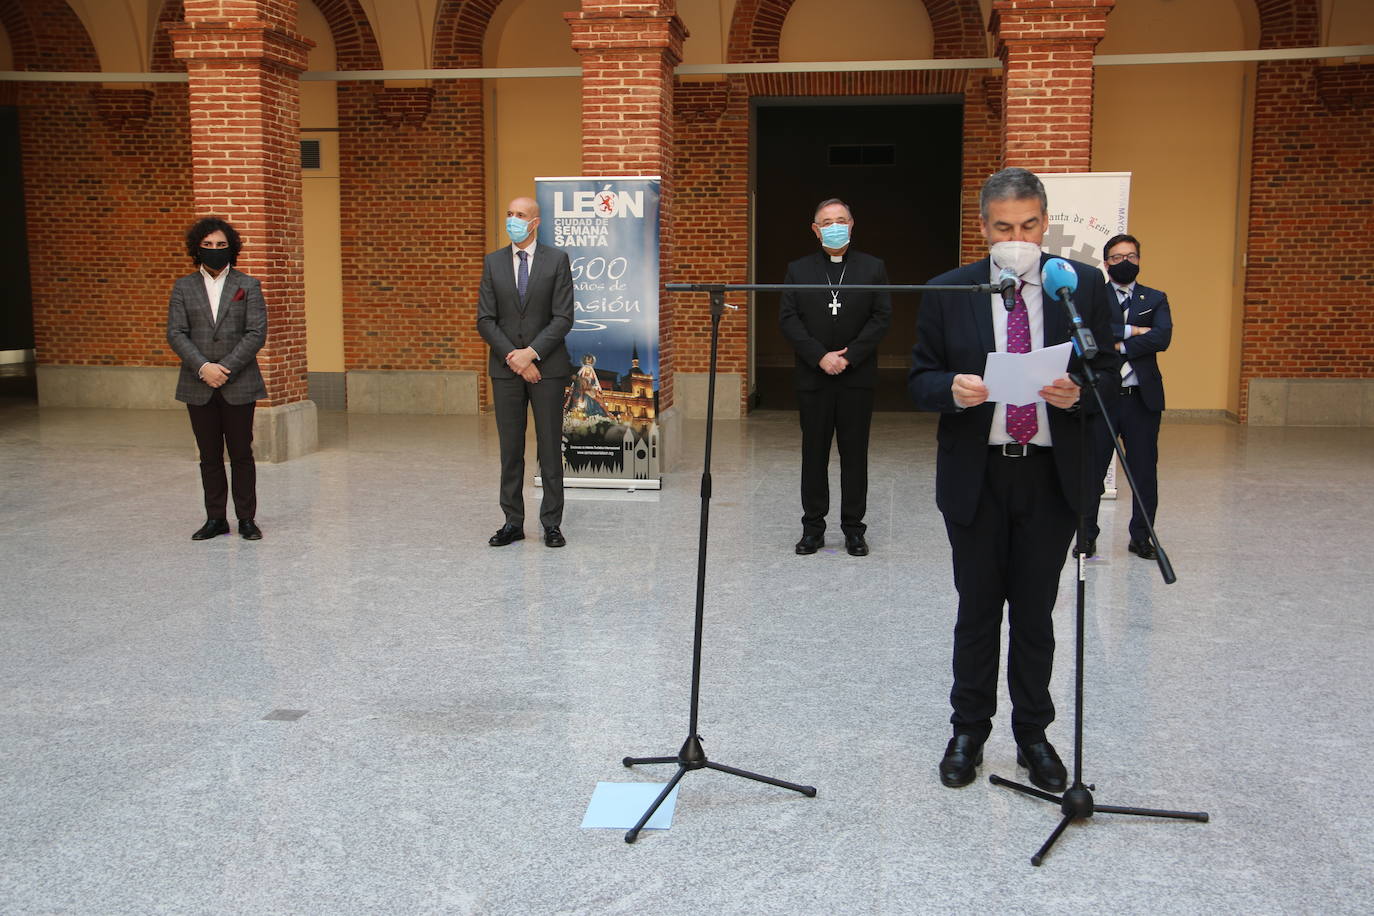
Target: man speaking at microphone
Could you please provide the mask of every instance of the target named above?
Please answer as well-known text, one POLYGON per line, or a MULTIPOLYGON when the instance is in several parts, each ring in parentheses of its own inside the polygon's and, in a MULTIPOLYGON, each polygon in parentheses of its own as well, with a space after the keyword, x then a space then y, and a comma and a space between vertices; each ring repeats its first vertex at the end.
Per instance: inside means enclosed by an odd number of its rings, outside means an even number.
MULTIPOLYGON (((1070 340, 1071 321, 1055 290, 1042 289, 1042 269, 1051 258, 1039 250, 1047 227, 1047 196, 1042 182, 1026 169, 1007 168, 987 178, 980 195, 981 228, 991 255, 930 280, 931 285, 1002 284, 1003 293, 926 292, 919 313, 908 388, 919 409, 939 412, 936 495, 952 550, 955 585, 959 596, 953 648, 952 737, 939 764, 940 780, 953 788, 973 781, 996 710, 1001 624, 1004 604, 1009 620, 1008 684, 1018 765, 1027 767, 1032 784, 1054 793, 1067 788, 1067 773, 1045 731, 1055 716, 1049 689, 1055 644, 1052 617, 1061 572, 1082 506, 1080 410, 1087 413, 1089 437, 1095 429, 1096 409, 1070 375, 1081 369, 1077 355, 1071 359, 1066 373, 1038 391, 1043 401, 1023 406, 991 402, 983 377, 988 352, 1028 352, 1070 340)), ((1085 325, 1099 341, 1112 340, 1104 282, 1098 270, 1068 261, 1077 280, 1072 298, 1085 325)), ((1095 370, 1113 377, 1119 361, 1108 345, 1091 361, 1095 370)), ((1089 484, 1100 489, 1100 474, 1089 484)))

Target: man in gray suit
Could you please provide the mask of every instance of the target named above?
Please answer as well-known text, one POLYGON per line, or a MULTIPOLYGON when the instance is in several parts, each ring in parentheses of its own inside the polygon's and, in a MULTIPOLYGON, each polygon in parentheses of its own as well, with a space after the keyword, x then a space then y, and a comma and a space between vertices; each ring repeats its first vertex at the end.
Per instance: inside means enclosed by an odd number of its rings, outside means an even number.
POLYGON ((171 294, 167 322, 167 340, 182 361, 175 398, 186 403, 198 447, 207 521, 191 538, 203 541, 230 532, 226 511, 230 487, 222 459, 227 445, 232 471, 232 493, 241 536, 248 540, 260 540, 262 533, 256 522, 256 474, 252 448, 254 403, 268 394, 255 356, 267 338, 266 310, 259 281, 233 268, 242 243, 232 226, 220 219, 205 218, 193 225, 186 235, 187 252, 197 266, 197 271, 176 281, 171 294))
POLYGON ((490 546, 504 546, 523 538, 524 504, 522 493, 527 408, 533 411, 543 493, 540 515, 547 547, 563 547, 566 542, 560 528, 564 502, 561 449, 563 396, 573 370, 564 339, 573 325, 574 299, 569 257, 564 251, 535 241, 540 218, 538 203, 524 196, 511 201, 506 214, 506 230, 513 243, 485 257, 479 292, 477 329, 490 346, 489 370, 501 451, 500 502, 506 521, 489 540, 490 546))

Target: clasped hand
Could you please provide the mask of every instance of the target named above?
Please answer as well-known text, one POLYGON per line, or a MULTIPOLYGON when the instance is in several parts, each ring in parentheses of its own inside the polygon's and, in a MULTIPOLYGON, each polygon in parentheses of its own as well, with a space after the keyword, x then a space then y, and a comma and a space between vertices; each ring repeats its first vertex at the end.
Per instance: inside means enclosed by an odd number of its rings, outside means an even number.
POLYGON ((213 388, 218 388, 224 385, 229 379, 229 370, 220 364, 216 363, 207 363, 200 369, 200 378, 213 388))
POLYGON ((828 352, 819 360, 819 368, 831 375, 838 375, 848 367, 849 361, 844 356, 848 348, 846 347, 840 350, 828 352))

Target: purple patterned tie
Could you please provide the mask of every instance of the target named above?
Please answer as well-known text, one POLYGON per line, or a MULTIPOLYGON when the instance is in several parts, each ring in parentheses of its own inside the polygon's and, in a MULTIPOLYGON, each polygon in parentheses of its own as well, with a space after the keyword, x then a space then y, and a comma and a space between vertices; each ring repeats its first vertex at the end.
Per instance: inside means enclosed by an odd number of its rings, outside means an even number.
MULTIPOLYGON (((1031 342, 1027 308, 1021 292, 1026 282, 1022 281, 1017 291, 1014 310, 1008 315, 1006 348, 1008 353, 1026 353, 1031 351, 1031 342)), ((1024 445, 1032 439, 1038 430, 1038 424, 1035 404, 1022 406, 1006 405, 1006 427, 1008 435, 1017 443, 1024 445)))

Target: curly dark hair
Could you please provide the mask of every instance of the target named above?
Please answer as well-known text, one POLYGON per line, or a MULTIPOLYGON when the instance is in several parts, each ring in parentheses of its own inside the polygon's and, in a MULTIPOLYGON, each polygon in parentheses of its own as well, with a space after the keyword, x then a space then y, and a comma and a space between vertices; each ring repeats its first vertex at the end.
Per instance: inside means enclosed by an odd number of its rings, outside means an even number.
POLYGON ((230 224, 220 218, 208 217, 199 220, 188 230, 185 237, 187 253, 197 265, 200 264, 199 251, 203 240, 209 235, 217 231, 222 231, 226 237, 231 255, 229 264, 234 265, 242 246, 241 237, 230 224))

